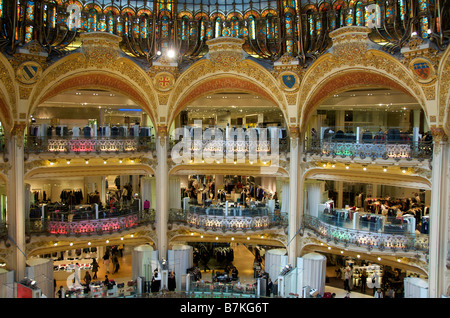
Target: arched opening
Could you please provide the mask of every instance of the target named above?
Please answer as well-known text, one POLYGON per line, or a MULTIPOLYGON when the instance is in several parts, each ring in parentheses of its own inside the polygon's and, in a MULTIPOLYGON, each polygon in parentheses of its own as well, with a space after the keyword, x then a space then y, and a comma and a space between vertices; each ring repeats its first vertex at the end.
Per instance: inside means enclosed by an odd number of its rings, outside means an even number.
MULTIPOLYGON (((189 151, 189 160, 172 168, 169 179, 169 208, 172 215, 187 215, 187 223, 199 229, 183 236, 180 239, 193 246, 195 251, 207 250, 208 259, 202 259, 198 253, 194 253, 196 264, 202 271, 203 277, 209 277, 212 272, 204 272, 204 261, 211 268, 215 269, 218 276, 222 273, 226 265, 223 259, 219 260, 214 256, 218 248, 248 256, 235 258, 230 266, 236 266, 240 272, 247 268, 252 268, 256 252, 281 246, 276 238, 271 235, 277 231, 283 231, 281 227, 276 229, 272 227, 273 220, 279 221, 287 216, 288 200, 287 173, 282 169, 270 175, 262 173, 264 165, 260 156, 254 161, 244 153, 251 138, 247 137, 242 140, 242 158, 235 147, 232 160, 228 161, 226 157, 211 159, 205 148, 189 151), (213 235, 210 233, 211 229, 221 229, 213 235), (245 246, 236 242, 247 242, 245 246), (256 218, 262 222, 257 225, 256 218)), ((232 132, 241 129, 245 132, 267 130, 270 136, 270 131, 277 131, 276 140, 280 145, 287 142, 287 124, 281 108, 271 100, 259 94, 235 89, 231 87, 225 87, 218 91, 211 91, 186 100, 170 126, 169 131, 176 139, 171 141, 175 144, 172 150, 178 145, 180 136, 173 133, 182 128, 186 128, 183 140, 193 140, 193 148, 198 133, 203 142, 209 138, 208 131, 214 131, 213 148, 208 150, 220 155, 226 153, 227 143, 236 140, 232 132), (219 150, 224 143, 223 152, 219 150)), ((280 155, 284 155, 286 148, 280 147, 280 155)), ((173 244, 180 238, 175 238, 173 244)), ((212 281, 218 277, 211 277, 212 281)))
MULTIPOLYGON (((154 125, 146 106, 138 103, 133 98, 114 89, 109 89, 95 85, 91 87, 84 85, 77 87, 72 83, 69 89, 62 89, 58 86, 46 95, 46 99, 35 107, 30 116, 25 138, 25 156, 27 162, 37 163, 28 169, 25 176, 27 220, 31 222, 41 220, 68 222, 77 222, 75 227, 80 231, 91 231, 88 220, 97 219, 106 224, 105 220, 126 218, 125 227, 140 225, 139 220, 154 218, 155 193, 154 178, 154 171, 151 165, 154 148, 154 125), (146 201, 153 203, 147 207, 146 201)), ((58 231, 62 227, 55 226, 51 231, 58 231)))
MULTIPOLYGON (((420 246, 421 239, 428 237, 431 191, 429 162, 431 161, 432 148, 426 115, 420 103, 403 90, 395 87, 387 88, 382 84, 377 87, 355 86, 351 88, 332 90, 333 94, 322 98, 317 104, 316 108, 310 111, 305 131, 306 138, 305 149, 311 160, 316 162, 316 167, 306 173, 304 183, 304 222, 318 222, 326 226, 336 227, 335 237, 338 241, 348 239, 346 232, 355 238, 361 233, 366 233, 366 240, 370 241, 371 233, 377 233, 384 241, 384 246, 390 246, 389 238, 392 234, 417 237, 416 248, 420 246)), ((329 256, 338 269, 345 265, 343 261, 355 260, 351 252, 343 251, 342 257, 329 256)), ((381 266, 387 276, 392 262, 384 257, 373 263, 381 266)), ((361 260, 356 260, 357 268, 365 268, 370 257, 365 255, 361 260)), ((406 269, 418 275, 425 274, 422 269, 411 266, 406 269)), ((398 244, 403 248, 409 249, 407 241, 398 244)), ((378 248, 377 243, 372 243, 371 248, 378 248)), ((340 277, 337 282, 342 285, 340 277)), ((358 241, 363 247, 365 243, 358 241)), ((424 243, 424 251, 428 248, 424 243)))

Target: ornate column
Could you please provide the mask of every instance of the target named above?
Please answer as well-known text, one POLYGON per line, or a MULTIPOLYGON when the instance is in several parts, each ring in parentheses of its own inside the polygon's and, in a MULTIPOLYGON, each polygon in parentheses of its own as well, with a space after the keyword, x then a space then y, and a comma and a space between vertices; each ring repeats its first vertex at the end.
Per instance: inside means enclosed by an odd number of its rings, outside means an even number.
POLYGON ((299 214, 300 208, 303 204, 300 194, 300 189, 299 184, 301 184, 299 159, 301 146, 299 140, 299 131, 298 127, 290 127, 290 150, 289 173, 289 192, 288 231, 288 237, 287 241, 288 263, 295 267, 296 266, 297 250, 297 234, 299 227, 299 214))
POLYGON ((156 221, 157 243, 157 247, 160 261, 162 259, 167 259, 168 243, 168 233, 167 228, 169 212, 168 214, 169 198, 168 194, 169 190, 169 179, 167 159, 168 143, 168 133, 167 126, 161 125, 157 127, 157 136, 156 145, 157 161, 155 177, 156 177, 156 221))
POLYGON ((448 138, 445 134, 442 128, 433 128, 432 126, 431 130, 433 137, 434 151, 432 165, 432 184, 430 214, 429 247, 429 274, 428 278, 429 286, 429 298, 438 298, 447 293, 446 278, 446 268, 448 235, 448 217, 449 199, 447 181, 447 175, 449 167, 449 155, 448 138))
POLYGON ((24 134, 26 127, 26 122, 15 122, 8 141, 8 155, 10 167, 8 174, 8 234, 12 252, 11 259, 11 265, 15 272, 15 280, 19 281, 23 279, 26 273, 25 269, 26 265, 26 247, 25 224, 26 215, 25 206, 24 160, 24 134))

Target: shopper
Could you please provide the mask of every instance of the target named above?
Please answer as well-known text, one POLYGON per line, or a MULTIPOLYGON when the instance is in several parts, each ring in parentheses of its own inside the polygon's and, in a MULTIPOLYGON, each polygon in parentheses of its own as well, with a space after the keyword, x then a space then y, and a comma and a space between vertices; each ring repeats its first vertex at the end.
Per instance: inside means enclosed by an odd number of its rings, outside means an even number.
POLYGON ((90 275, 89 271, 86 271, 84 279, 86 285, 88 288, 92 279, 90 275))
POLYGON ((57 297, 60 298, 65 298, 65 292, 63 286, 60 286, 60 287, 57 293, 57 297))
POLYGON ((345 268, 344 277, 344 290, 348 291, 350 293, 351 290, 350 283, 352 277, 351 276, 351 271, 350 266, 348 266, 345 268))
POLYGON ((117 258, 117 253, 115 253, 112 258, 113 270, 113 274, 117 273, 120 267, 118 257, 117 258))
POLYGON ((110 260, 110 256, 108 251, 106 251, 103 257, 103 263, 105 266, 106 273, 109 273, 109 266, 110 260))
POLYGON ((92 265, 92 272, 94 273, 93 276, 93 280, 96 280, 97 278, 97 274, 98 270, 100 267, 95 258, 93 258, 92 265))
POLYGON ((151 292, 154 293, 159 292, 161 285, 161 280, 158 274, 158 272, 156 269, 152 278, 151 285, 151 292))
POLYGON ((364 293, 366 292, 367 278, 368 276, 366 270, 364 269, 361 275, 361 292, 364 293))
POLYGON ((378 288, 375 292, 374 294, 374 298, 383 298, 383 295, 381 289, 378 288))
POLYGON ((273 285, 273 284, 270 278, 268 280, 266 292, 266 296, 269 297, 270 297, 271 293, 272 293, 273 285))
POLYGON ((278 294, 278 279, 273 283, 272 288, 272 292, 273 296, 277 296, 278 294))
POLYGON ((391 286, 389 286, 387 292, 386 290, 385 298, 393 298, 395 297, 395 293, 391 286))
POLYGON ((175 273, 172 271, 170 271, 168 278, 168 290, 171 291, 175 291, 176 285, 175 273))
POLYGON ((74 273, 74 285, 81 285, 80 274, 81 276, 81 271, 80 267, 78 263, 75 264, 74 273))

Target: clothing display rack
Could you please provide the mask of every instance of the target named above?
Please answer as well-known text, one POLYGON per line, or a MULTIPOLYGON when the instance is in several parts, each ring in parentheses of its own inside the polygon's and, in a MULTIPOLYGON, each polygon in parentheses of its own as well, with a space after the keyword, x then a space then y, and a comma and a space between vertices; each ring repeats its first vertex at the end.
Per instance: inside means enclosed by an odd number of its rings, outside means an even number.
POLYGON ((81 189, 64 189, 63 191, 62 189, 60 196, 61 202, 67 204, 71 205, 75 205, 80 204, 83 200, 83 194, 81 189))

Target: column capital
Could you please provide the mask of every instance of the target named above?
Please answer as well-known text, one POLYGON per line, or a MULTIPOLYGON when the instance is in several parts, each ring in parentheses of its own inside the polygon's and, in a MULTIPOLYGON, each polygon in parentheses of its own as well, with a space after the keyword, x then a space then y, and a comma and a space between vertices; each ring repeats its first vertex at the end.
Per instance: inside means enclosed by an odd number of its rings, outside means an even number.
POLYGON ((432 126, 430 128, 433 139, 434 148, 434 152, 435 154, 439 154, 441 150, 441 143, 444 143, 448 141, 448 137, 445 133, 444 129, 441 127, 432 126))
POLYGON ((297 126, 291 125, 293 126, 289 126, 289 132, 291 141, 290 142, 291 147, 296 148, 297 148, 298 144, 298 140, 300 135, 300 130, 298 126, 297 126))
POLYGON ((22 121, 15 121, 13 125, 10 132, 11 137, 17 137, 18 141, 18 146, 20 147, 22 144, 24 137, 25 130, 27 126, 27 123, 22 121))
POLYGON ((289 125, 289 129, 290 137, 293 138, 299 138, 300 134, 300 130, 298 126, 291 125, 290 127, 289 125))
POLYGON ((442 141, 448 141, 448 137, 445 133, 444 129, 442 127, 438 127, 432 126, 430 129, 433 137, 433 141, 439 142, 442 141))
POLYGON ((165 141, 165 137, 169 136, 168 135, 168 129, 167 125, 158 125, 156 128, 156 136, 160 138, 160 142, 161 146, 163 145, 165 141))
POLYGON ((167 125, 158 125, 156 128, 156 133, 158 137, 166 137, 168 133, 168 129, 167 125))

